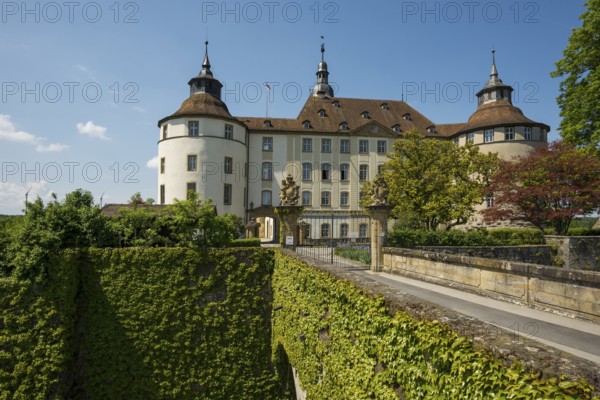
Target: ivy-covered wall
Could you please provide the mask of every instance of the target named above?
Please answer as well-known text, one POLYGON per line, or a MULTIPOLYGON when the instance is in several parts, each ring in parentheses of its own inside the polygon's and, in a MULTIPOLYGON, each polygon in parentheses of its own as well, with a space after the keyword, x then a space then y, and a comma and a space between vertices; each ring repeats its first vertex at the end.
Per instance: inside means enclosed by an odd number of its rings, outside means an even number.
POLYGON ((69 390, 74 349, 73 342, 75 311, 75 298, 77 290, 77 267, 80 259, 72 254, 52 263, 47 273, 48 278, 45 283, 39 284, 13 279, 0 279, 0 400, 63 399, 69 390))
POLYGON ((509 367, 485 352, 476 350, 470 341, 460 336, 441 323, 429 321, 419 321, 399 310, 391 316, 383 299, 363 293, 351 283, 336 278, 283 253, 277 253, 273 281, 275 311, 273 317, 273 348, 283 347, 290 362, 298 372, 298 377, 310 400, 383 399, 450 399, 503 398, 512 399, 551 398, 571 399, 590 398, 591 388, 584 383, 540 378, 534 373, 526 371, 518 361, 509 367))
POLYGON ((45 287, 9 280, 0 280, 0 399, 226 399, 276 399, 276 389, 271 360, 271 319, 272 295, 270 280, 273 267, 272 251, 256 249, 197 251, 181 249, 92 249, 79 252, 67 252, 50 274, 45 287))

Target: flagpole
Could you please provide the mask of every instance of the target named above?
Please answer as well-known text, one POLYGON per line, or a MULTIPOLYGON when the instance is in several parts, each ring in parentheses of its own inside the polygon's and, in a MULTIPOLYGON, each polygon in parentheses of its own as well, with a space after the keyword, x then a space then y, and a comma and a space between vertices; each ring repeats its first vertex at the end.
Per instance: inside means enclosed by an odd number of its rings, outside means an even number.
POLYGON ((266 117, 268 120, 269 116, 269 100, 270 90, 270 86, 267 81, 266 83, 265 81, 265 86, 267 90, 266 95, 266 117))

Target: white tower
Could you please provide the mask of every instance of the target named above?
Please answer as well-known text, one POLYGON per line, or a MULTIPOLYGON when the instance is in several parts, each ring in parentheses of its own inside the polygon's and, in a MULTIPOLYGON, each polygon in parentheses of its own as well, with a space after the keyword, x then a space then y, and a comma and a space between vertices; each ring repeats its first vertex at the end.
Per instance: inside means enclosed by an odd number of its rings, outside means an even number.
POLYGON ((247 160, 247 149, 248 131, 246 126, 230 114, 225 103, 221 101, 221 83, 213 77, 208 56, 208 42, 205 42, 206 51, 201 73, 189 81, 190 95, 183 103, 177 112, 159 121, 158 125, 160 129, 158 147, 159 160, 158 183, 158 197, 160 204, 171 204, 176 199, 185 200, 189 191, 198 192, 200 199, 212 199, 219 214, 231 213, 244 217, 247 194, 245 171, 247 160))

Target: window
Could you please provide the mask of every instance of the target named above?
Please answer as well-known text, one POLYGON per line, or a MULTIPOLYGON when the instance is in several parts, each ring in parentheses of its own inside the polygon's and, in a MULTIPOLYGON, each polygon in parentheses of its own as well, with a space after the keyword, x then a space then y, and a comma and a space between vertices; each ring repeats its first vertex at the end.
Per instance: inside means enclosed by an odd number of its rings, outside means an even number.
POLYGON ((364 119, 369 119, 369 113, 365 111, 366 112, 361 113, 361 117, 364 119))
POLYGON ((163 140, 167 139, 168 135, 168 126, 166 123, 162 128, 162 136, 163 140))
POLYGON ((265 120, 264 123, 264 127, 267 128, 271 128, 272 126, 272 124, 270 120, 265 120))
POLYGON ((224 173, 227 174, 232 174, 233 166, 233 162, 232 158, 228 157, 225 157, 224 162, 224 173))
POLYGON ((303 191, 302 194, 302 205, 311 205, 311 192, 309 191, 303 191))
POLYGON ((324 116, 325 118, 326 114, 325 110, 321 109, 319 112, 319 117, 323 118, 324 116))
POLYGON ((348 224, 344 223, 343 222, 340 226, 340 237, 345 238, 349 237, 348 236, 348 224))
POLYGON ((160 161, 160 173, 163 174, 165 173, 165 167, 166 163, 165 158, 161 158, 160 161))
POLYGON ((387 153, 387 141, 383 140, 378 140, 377 143, 377 152, 381 154, 383 154, 387 153))
POLYGON ((484 131, 484 141, 485 143, 489 143, 494 142, 494 130, 492 129, 488 129, 484 131))
POLYGON ((231 205, 232 201, 232 185, 228 184, 225 184, 224 187, 224 205, 231 205))
POLYGON ((331 139, 322 139, 321 142, 321 152, 326 153, 330 153, 331 151, 331 139))
POLYGON ((392 128, 394 132, 399 133, 401 132, 401 128, 400 125, 396 124, 398 125, 394 125, 392 128))
POLYGON ((262 180, 265 181, 271 181, 272 179, 272 163, 270 162, 263 162, 262 165, 262 180))
POLYGON ((263 190, 261 196, 261 204, 264 206, 271 206, 272 204, 272 195, 271 191, 267 190, 263 190))
POLYGON ((305 152, 312 152, 312 139, 310 138, 303 138, 302 141, 302 151, 305 152))
POLYGON ((494 205, 494 197, 492 196, 487 196, 486 199, 486 204, 487 208, 492 208, 494 205))
POLYGON ((262 146, 262 150, 270 152, 273 151, 273 138, 271 137, 263 137, 262 142, 263 140, 262 146))
POLYGON ((310 121, 304 121, 303 123, 303 127, 306 129, 310 129, 311 127, 310 121))
POLYGON ((474 133, 468 133, 467 136, 467 143, 469 144, 473 144, 474 142, 474 133))
POLYGON ((368 153, 369 151, 369 141, 367 140, 359 140, 359 153, 368 153))
POLYGON ((312 164, 310 163, 303 163, 302 166, 302 180, 303 180, 307 181, 312 180, 312 164))
POLYGON ((432 133, 432 134, 436 133, 436 129, 435 126, 431 126, 427 128, 428 133, 432 133))
POLYGON ((340 165, 340 180, 343 181, 348 181, 349 179, 349 164, 345 163, 341 164, 340 165))
POLYGON ((339 100, 338 102, 337 100, 332 103, 332 104, 334 108, 340 108, 340 105, 339 100))
POLYGON ((368 176, 368 165, 364 164, 359 166, 359 180, 362 182, 366 181, 369 179, 368 176))
POLYGON ((348 130, 349 128, 348 124, 344 122, 345 123, 341 123, 340 126, 340 130, 348 130))
POLYGON ((545 141, 543 142, 547 141, 547 133, 546 129, 542 129, 541 132, 540 137, 540 141, 545 141))
POLYGON ((330 206, 331 201, 330 203, 331 198, 330 196, 330 192, 326 191, 323 191, 321 194, 321 205, 324 206, 330 206))
POLYGON ((360 191, 359 194, 359 202, 362 201, 365 195, 366 194, 362 191, 360 191))
POLYGON ((515 137, 514 128, 505 128, 505 140, 510 141, 515 139, 515 137))
POLYGON ((323 163, 321 166, 321 173, 322 171, 321 179, 324 181, 330 180, 331 178, 331 164, 327 163, 323 163))
POLYGON ((532 128, 530 127, 525 127, 524 130, 524 139, 529 141, 532 140, 532 128))
POLYGON ((385 110, 389 110, 389 105, 386 103, 382 103, 381 105, 381 109, 385 110))
POLYGON ((192 197, 192 193, 195 193, 196 191, 196 182, 190 182, 188 183, 187 184, 186 197, 188 200, 192 197))
POLYGON ((460 142, 460 139, 457 137, 453 139, 454 144, 458 146, 460 142))
POLYGON ((379 164, 377 167, 377 173, 380 174, 382 173, 384 168, 384 164, 379 164))
POLYGON ((321 237, 324 238, 328 238, 330 233, 330 225, 328 224, 322 224, 321 227, 321 237))
POLYGON ((403 116, 404 120, 411 121, 412 119, 411 114, 408 113, 403 116))
POLYGON ((189 136, 199 136, 199 122, 197 121, 189 121, 188 124, 188 132, 189 136))
POLYGON ((350 153, 350 140, 348 139, 341 139, 340 142, 340 153, 350 153))
POLYGON ((359 225, 359 238, 363 239, 366 238, 367 238, 367 233, 368 225, 363 223, 359 225))
POLYGON ((233 126, 225 123, 224 134, 225 139, 230 140, 234 139, 233 138, 233 126))
POLYGON ((187 166, 187 170, 190 171, 196 171, 197 169, 197 156, 195 155, 188 155, 187 166))
POLYGON ((160 204, 163 205, 165 204, 165 185, 160 185, 160 204))
POLYGON ((340 206, 348 206, 349 204, 349 192, 345 191, 344 191, 340 193, 340 206))
POLYGON ((311 229, 311 225, 309 224, 303 224, 303 228, 304 238, 306 239, 310 238, 311 229))

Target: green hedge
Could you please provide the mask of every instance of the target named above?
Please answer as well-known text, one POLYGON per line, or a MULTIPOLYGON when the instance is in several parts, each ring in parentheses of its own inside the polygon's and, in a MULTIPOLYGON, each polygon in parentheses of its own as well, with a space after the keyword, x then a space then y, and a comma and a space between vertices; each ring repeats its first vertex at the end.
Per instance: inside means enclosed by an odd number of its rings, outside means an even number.
POLYGON ((371 264, 371 254, 369 251, 362 249, 349 247, 345 248, 341 247, 335 247, 335 255, 344 258, 360 262, 364 264, 371 264))
POLYGON ((250 239, 238 239, 234 240, 227 245, 227 247, 232 248, 241 248, 256 247, 260 247, 261 245, 261 239, 259 238, 254 238, 250 239))
POLYGON ((453 230, 445 231, 429 231, 398 229, 394 229, 390 231, 387 241, 387 245, 393 247, 439 246, 506 246, 529 245, 544 244, 544 235, 540 230, 520 228, 521 229, 493 229, 491 230, 479 229, 467 231, 453 230))
POLYGON ((273 304, 281 307, 273 316, 273 347, 278 350, 280 343, 296 370, 309 399, 317 400, 378 399, 406 399, 545 398, 576 399, 589 397, 591 388, 578 382, 539 379, 535 374, 528 372, 518 363, 508 368, 489 354, 475 350, 469 340, 459 336, 441 323, 415 320, 399 310, 393 318, 387 311, 383 299, 367 296, 350 283, 342 281, 283 254, 277 252, 273 282, 275 296, 273 304))
POLYGON ((13 278, 0 279, 0 399, 5 400, 56 399, 66 398, 70 387, 70 370, 73 362, 74 346, 75 297, 77 289, 77 268, 79 261, 78 255, 72 254, 52 263, 48 273, 50 278, 42 286, 28 281, 19 281, 13 278))

